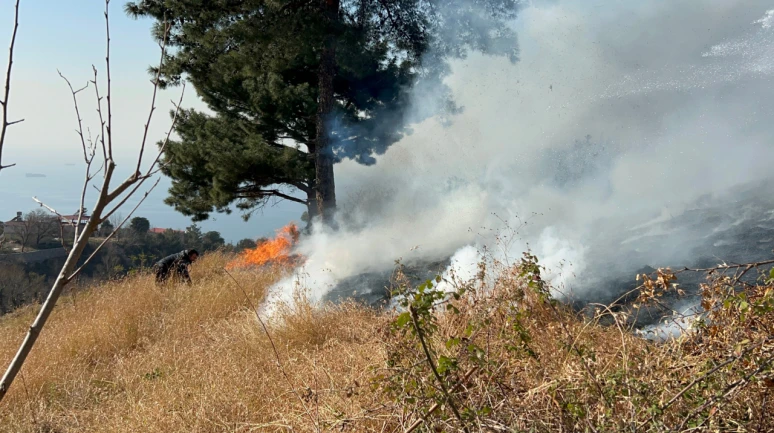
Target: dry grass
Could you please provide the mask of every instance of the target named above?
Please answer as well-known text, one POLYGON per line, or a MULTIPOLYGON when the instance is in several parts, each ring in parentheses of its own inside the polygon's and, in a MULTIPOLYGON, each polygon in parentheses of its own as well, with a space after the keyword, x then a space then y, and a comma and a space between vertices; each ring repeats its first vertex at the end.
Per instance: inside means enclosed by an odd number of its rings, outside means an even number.
MULTIPOLYGON (((443 402, 413 334, 394 328, 395 313, 374 311, 354 304, 312 306, 300 296, 294 305, 279 309, 269 328, 287 377, 278 369, 273 349, 240 290, 221 269, 229 257, 210 254, 193 267, 194 285, 158 289, 150 276, 136 276, 63 298, 0 409, 0 432, 210 432, 303 431, 400 432, 423 415, 434 402, 443 402)), ((738 317, 732 305, 714 320, 727 326, 662 346, 635 337, 622 326, 604 326, 579 316, 540 297, 520 267, 502 270, 493 289, 485 292, 469 287, 466 295, 453 303, 460 313, 436 314, 438 329, 428 337, 437 361, 441 355, 453 358, 458 365, 443 376, 449 385, 459 383, 465 371, 477 367, 453 398, 468 414, 465 423, 469 431, 672 431, 695 410, 700 412, 682 427, 723 431, 773 431, 774 420, 765 413, 773 410, 765 380, 772 372, 766 361, 771 352, 772 313, 738 317), (737 359, 692 386, 671 405, 666 404, 683 389, 726 359, 737 359), (757 371, 755 379, 735 386, 723 399, 709 400, 739 379, 757 371), (468 338, 458 345, 445 345, 452 338, 468 338), (751 342, 739 349, 742 334, 751 342), (471 342, 481 352, 465 350, 471 342)), ((0 364, 7 365, 37 311, 32 306, 0 318, 0 364)), ((261 273, 237 272, 233 274, 256 303, 281 273, 269 271, 261 273)), ((417 431, 457 431, 461 426, 445 403, 417 431)))

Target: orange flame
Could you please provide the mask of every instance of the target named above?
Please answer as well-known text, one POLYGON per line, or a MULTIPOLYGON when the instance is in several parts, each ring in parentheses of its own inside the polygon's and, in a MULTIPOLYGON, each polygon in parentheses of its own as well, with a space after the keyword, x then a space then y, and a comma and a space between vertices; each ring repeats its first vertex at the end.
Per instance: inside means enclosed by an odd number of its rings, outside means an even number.
POLYGON ((266 264, 289 265, 293 264, 296 258, 291 253, 293 246, 297 243, 299 236, 299 232, 297 227, 293 222, 278 230, 275 238, 257 244, 255 248, 245 250, 234 260, 228 264, 227 269, 255 266, 262 266, 266 264))

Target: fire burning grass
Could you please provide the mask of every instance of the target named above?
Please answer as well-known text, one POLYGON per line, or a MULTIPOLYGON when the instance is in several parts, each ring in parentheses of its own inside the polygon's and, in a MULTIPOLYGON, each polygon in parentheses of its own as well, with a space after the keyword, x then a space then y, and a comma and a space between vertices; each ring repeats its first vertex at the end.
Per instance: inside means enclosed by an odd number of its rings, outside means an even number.
POLYGON ((239 256, 227 264, 226 269, 231 270, 243 268, 257 268, 269 265, 275 265, 283 267, 291 267, 296 265, 304 259, 301 256, 292 254, 292 250, 297 243, 300 235, 298 228, 294 223, 290 223, 277 231, 277 237, 257 244, 255 248, 245 250, 238 255, 239 256))
MULTIPOLYGON (((658 345, 632 335, 622 314, 603 309, 591 320, 549 299, 536 261, 529 257, 515 267, 483 271, 497 276, 490 290, 480 290, 481 281, 465 282, 454 290, 458 295, 431 309, 441 290, 430 283, 404 289, 412 315, 371 309, 352 303, 313 305, 300 293, 291 304, 281 305, 267 324, 277 355, 244 296, 258 303, 282 275, 281 268, 263 266, 259 272, 235 270, 232 275, 245 292, 221 272, 224 266, 240 261, 224 254, 208 254, 192 268, 195 284, 159 290, 148 275, 138 275, 63 297, 21 376, 0 407, 0 432, 253 432, 383 432, 456 431, 485 432, 518 431, 551 432, 774 431, 774 340, 774 272, 764 283, 729 292, 729 279, 712 280, 703 288, 702 297, 712 310, 710 324, 681 339, 658 345), (599 325, 605 315, 612 315, 612 326, 599 325)), ((29 307, 0 318, 0 341, 10 342, 0 348, 0 363, 10 360, 36 309, 29 307)), ((248 265, 272 263, 277 257, 291 257, 291 247, 265 261, 248 265)))

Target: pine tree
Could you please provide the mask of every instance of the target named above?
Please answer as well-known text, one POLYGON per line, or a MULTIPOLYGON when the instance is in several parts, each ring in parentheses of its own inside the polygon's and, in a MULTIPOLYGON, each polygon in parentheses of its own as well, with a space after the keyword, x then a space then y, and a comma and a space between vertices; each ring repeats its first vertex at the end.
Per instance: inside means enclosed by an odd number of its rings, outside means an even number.
POLYGON ((420 83, 442 86, 441 80, 448 71, 447 59, 465 56, 471 49, 516 59, 516 39, 508 24, 518 10, 519 0, 210 0, 139 0, 126 5, 127 14, 137 17, 145 16, 155 18, 154 36, 161 41, 169 27, 168 44, 172 50, 162 71, 166 86, 188 79, 215 115, 186 110, 176 127, 180 139, 166 145, 164 171, 174 181, 167 202, 196 220, 206 219, 211 211, 228 212, 233 203, 247 215, 276 197, 306 204, 311 217, 322 214, 324 221, 330 222, 336 205, 333 165, 346 157, 367 165, 408 132, 405 120, 411 87, 420 83))

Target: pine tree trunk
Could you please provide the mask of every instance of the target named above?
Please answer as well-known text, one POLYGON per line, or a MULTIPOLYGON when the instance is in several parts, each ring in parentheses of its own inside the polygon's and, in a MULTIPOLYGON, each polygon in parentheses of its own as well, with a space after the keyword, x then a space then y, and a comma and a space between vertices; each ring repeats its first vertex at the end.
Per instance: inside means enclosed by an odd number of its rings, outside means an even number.
POLYGON ((317 198, 317 193, 315 188, 308 194, 307 203, 307 209, 308 219, 306 227, 306 230, 310 230, 313 222, 316 216, 319 215, 319 210, 317 198))
POLYGON ((308 197, 307 206, 307 211, 311 219, 319 215, 319 210, 316 192, 312 192, 308 197))
POLYGON ((322 49, 320 67, 318 75, 319 79, 319 90, 316 132, 315 160, 316 182, 316 199, 319 212, 325 225, 331 225, 336 207, 335 187, 333 167, 333 156, 328 125, 334 105, 334 93, 333 84, 336 67, 335 63, 336 43, 333 33, 338 16, 339 6, 339 0, 322 0, 322 11, 327 22, 329 33, 322 49))

